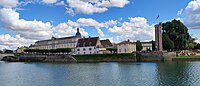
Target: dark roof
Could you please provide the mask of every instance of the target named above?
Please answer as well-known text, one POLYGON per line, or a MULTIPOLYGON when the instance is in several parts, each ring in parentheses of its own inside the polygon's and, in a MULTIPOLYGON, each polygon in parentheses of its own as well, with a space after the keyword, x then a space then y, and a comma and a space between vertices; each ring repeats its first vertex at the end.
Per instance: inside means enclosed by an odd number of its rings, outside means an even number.
POLYGON ((151 43, 153 42, 141 42, 143 44, 145 44, 148 43, 146 44, 151 43))
POLYGON ((102 46, 103 45, 105 47, 112 47, 113 46, 109 39, 105 39, 107 40, 100 40, 102 46))
POLYGON ((79 39, 76 47, 83 47, 92 46, 96 46, 99 39, 99 37, 93 37, 91 38, 83 38, 79 39))
POLYGON ((127 41, 123 41, 119 43, 117 44, 133 44, 133 42, 127 41))
POLYGON ((44 42, 54 40, 52 39, 56 40, 60 40, 67 39, 75 38, 75 36, 71 36, 69 37, 58 38, 52 37, 51 39, 45 40, 41 40, 36 42, 36 43, 40 42, 44 42))

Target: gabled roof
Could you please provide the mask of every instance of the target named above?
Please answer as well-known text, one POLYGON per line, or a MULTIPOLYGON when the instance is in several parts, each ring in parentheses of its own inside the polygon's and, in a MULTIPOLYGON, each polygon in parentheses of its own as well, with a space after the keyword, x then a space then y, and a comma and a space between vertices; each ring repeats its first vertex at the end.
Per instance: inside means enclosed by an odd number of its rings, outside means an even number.
POLYGON ((79 39, 76 47, 85 47, 92 46, 96 46, 99 39, 99 37, 93 37, 91 38, 83 38, 79 39))
POLYGON ((71 36, 69 37, 58 38, 52 37, 51 39, 38 41, 35 43, 44 42, 45 42, 53 40, 61 40, 68 39, 75 38, 75 36, 71 36))
POLYGON ((113 46, 109 39, 105 39, 107 40, 100 40, 102 46, 103 45, 105 47, 112 47, 113 46))
POLYGON ((127 41, 123 41, 119 43, 117 44, 133 44, 133 42, 127 41))

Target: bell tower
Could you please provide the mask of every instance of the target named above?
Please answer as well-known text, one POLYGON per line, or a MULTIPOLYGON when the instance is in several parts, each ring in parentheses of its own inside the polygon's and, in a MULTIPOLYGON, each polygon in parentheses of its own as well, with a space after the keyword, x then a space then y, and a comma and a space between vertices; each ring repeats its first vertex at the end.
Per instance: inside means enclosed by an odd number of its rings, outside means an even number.
POLYGON ((77 32, 75 36, 77 38, 81 38, 81 33, 79 32, 79 28, 77 28, 77 32))

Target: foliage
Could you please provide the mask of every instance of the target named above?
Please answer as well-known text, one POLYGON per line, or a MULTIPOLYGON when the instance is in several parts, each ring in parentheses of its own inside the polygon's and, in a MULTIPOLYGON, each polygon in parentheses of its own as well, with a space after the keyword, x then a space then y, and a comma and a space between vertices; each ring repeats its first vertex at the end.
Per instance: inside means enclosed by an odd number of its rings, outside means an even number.
POLYGON ((195 40, 194 38, 190 37, 189 36, 189 40, 187 40, 186 44, 186 48, 189 49, 194 49, 195 45, 196 45, 195 40))
POLYGON ((175 47, 174 46, 174 42, 168 37, 167 33, 163 33, 163 49, 166 50, 174 49, 175 47))
POLYGON ((199 43, 195 45, 194 48, 196 49, 200 49, 200 44, 199 43))
POLYGON ((0 50, 0 53, 2 53, 4 52, 0 50))
POLYGON ((70 53, 71 52, 71 48, 61 48, 57 49, 31 49, 23 50, 26 52, 39 53, 45 54, 48 53, 70 53))
MULTIPOLYGON (((175 20, 175 19, 170 22, 167 22, 162 24, 163 30, 163 35, 166 34, 168 35, 169 39, 173 42, 172 45, 174 42, 174 48, 177 50, 185 49, 186 47, 186 43, 189 39, 190 36, 188 32, 188 28, 179 20, 175 20)), ((166 49, 171 49, 171 46, 162 45, 167 47, 164 48, 166 49)), ((167 43, 167 41, 170 41, 166 38, 163 38, 168 40, 163 40, 163 43, 167 43)), ((166 35, 165 37, 167 37, 166 35)))
POLYGON ((5 53, 15 53, 11 50, 5 50, 5 53))
POLYGON ((141 42, 138 40, 137 39, 136 45, 136 49, 137 51, 141 51, 143 47, 142 46, 141 42))

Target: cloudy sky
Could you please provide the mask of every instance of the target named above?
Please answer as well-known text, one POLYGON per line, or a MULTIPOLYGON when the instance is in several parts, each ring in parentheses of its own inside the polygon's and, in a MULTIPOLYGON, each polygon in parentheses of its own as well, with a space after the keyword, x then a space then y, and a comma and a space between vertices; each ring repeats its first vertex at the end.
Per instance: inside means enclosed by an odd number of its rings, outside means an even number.
POLYGON ((190 35, 191 33, 193 37, 197 38, 197 42, 200 42, 200 36, 199 32, 200 26, 200 0, 0 0, 0 49, 15 49, 20 46, 28 46, 38 40, 42 40, 51 38, 52 36, 57 37, 73 36, 76 32, 76 28, 79 27, 82 35, 86 37, 91 36, 98 36, 102 39, 109 39, 113 42, 118 42, 129 39, 133 41, 139 40, 143 41, 147 41, 154 40, 154 25, 160 22, 164 22, 169 21, 173 19, 178 19, 182 21, 189 29, 190 35), (156 19, 158 16, 159 15, 159 19, 156 19))

